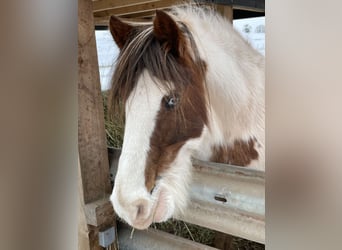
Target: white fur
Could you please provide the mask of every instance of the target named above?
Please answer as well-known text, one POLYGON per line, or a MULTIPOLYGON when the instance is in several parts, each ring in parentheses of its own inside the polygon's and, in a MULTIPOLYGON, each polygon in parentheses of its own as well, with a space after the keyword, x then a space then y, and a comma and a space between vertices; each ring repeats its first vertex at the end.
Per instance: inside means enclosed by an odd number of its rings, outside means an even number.
POLYGON ((152 80, 148 73, 144 72, 138 81, 136 88, 126 102, 126 120, 123 147, 119 161, 119 165, 115 180, 115 184, 111 200, 118 215, 123 218, 133 226, 136 212, 136 206, 131 204, 140 199, 145 199, 150 201, 152 209, 152 198, 146 189, 144 175, 146 158, 150 147, 150 139, 155 125, 155 121, 160 105, 160 101, 164 94, 155 84, 151 84, 152 80), (125 203, 119 201, 120 197, 125 203))
POLYGON ((126 123, 123 147, 115 182, 115 186, 111 198, 116 212, 131 225, 138 228, 148 227, 151 222, 158 206, 163 210, 158 221, 163 221, 180 212, 185 208, 188 199, 187 192, 191 176, 191 156, 204 160, 210 159, 212 152, 212 147, 216 145, 231 145, 235 139, 247 140, 253 136, 261 147, 257 149, 259 156, 258 161, 254 161, 249 165, 264 170, 264 58, 247 44, 233 28, 230 22, 216 14, 205 12, 196 8, 174 8, 175 19, 186 24, 193 36, 201 57, 207 63, 207 73, 206 82, 209 93, 210 108, 209 113, 209 126, 204 128, 202 135, 198 138, 189 140, 180 150, 168 169, 157 183, 153 196, 146 191, 144 172, 149 145, 161 99, 165 93, 154 84, 151 78, 145 71, 138 81, 137 87, 126 103, 126 123), (146 216, 140 220, 136 220, 137 208, 137 201, 146 200, 146 216), (158 196, 163 191, 162 199, 158 196))
POLYGON ((235 139, 243 139, 247 140, 254 137, 260 146, 257 150, 259 154, 258 160, 253 162, 249 165, 262 170, 265 170, 264 145, 265 138, 264 131, 265 126, 264 121, 265 108, 264 107, 264 57, 251 47, 234 29, 230 22, 214 12, 209 12, 196 8, 175 8, 175 19, 184 22, 188 27, 193 36, 201 56, 205 61, 207 65, 207 75, 206 82, 209 93, 210 110, 209 113, 209 127, 204 130, 201 137, 202 144, 197 148, 194 154, 195 157, 204 160, 209 160, 211 153, 211 148, 216 145, 232 145, 235 139))

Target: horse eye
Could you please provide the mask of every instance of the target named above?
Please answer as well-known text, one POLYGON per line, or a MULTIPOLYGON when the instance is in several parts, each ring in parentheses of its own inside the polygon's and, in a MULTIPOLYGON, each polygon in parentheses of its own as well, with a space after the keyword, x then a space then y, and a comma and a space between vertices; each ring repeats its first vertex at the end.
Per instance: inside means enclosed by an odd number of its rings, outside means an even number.
POLYGON ((175 107, 179 101, 179 98, 175 96, 172 96, 168 97, 165 99, 166 103, 166 107, 171 109, 175 107))

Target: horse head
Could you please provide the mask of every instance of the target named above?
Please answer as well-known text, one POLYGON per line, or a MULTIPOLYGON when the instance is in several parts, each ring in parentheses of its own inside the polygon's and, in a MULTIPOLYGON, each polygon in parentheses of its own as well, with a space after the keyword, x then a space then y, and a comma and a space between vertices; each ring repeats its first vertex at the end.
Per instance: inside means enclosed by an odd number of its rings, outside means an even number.
POLYGON ((111 200, 117 214, 132 226, 139 229, 145 229, 153 222, 161 222, 166 220, 182 210, 186 205, 187 199, 187 187, 189 183, 191 172, 191 161, 192 151, 198 147, 201 135, 208 121, 206 91, 204 82, 206 69, 206 64, 200 57, 191 34, 186 25, 176 20, 170 15, 162 11, 157 11, 153 23, 146 25, 134 25, 126 23, 115 17, 110 18, 110 31, 120 51, 113 77, 110 97, 113 107, 124 105, 125 117, 125 128, 123 145, 111 200))

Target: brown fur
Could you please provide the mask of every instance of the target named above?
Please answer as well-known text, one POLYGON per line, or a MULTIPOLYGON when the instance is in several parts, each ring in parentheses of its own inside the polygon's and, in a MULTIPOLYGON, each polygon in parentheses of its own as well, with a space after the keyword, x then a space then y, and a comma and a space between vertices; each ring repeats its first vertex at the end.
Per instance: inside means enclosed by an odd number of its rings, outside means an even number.
POLYGON ((212 156, 210 160, 216 162, 230 164, 240 166, 246 166, 250 164, 252 160, 257 160, 258 158, 258 153, 254 147, 255 145, 256 140, 254 139, 249 139, 247 142, 242 140, 235 140, 233 145, 229 146, 215 146, 212 151, 212 156))
POLYGON ((120 49, 122 49, 126 43, 133 34, 133 26, 130 25, 123 22, 118 18, 114 16, 111 16, 110 18, 109 25, 109 29, 117 45, 120 49))
POLYGON ((184 39, 183 35, 177 25, 172 19, 169 15, 162 11, 156 10, 156 18, 154 19, 153 26, 154 27, 153 31, 156 38, 162 45, 166 53, 172 53, 175 57, 179 57, 182 53, 185 48, 184 39))
POLYGON ((179 104, 175 108, 175 110, 170 110, 165 107, 165 100, 162 100, 156 122, 156 126, 152 135, 150 142, 150 151, 147 159, 145 171, 145 185, 149 191, 153 188, 156 177, 168 168, 170 163, 174 160, 178 152, 187 140, 198 137, 201 135, 204 126, 207 122, 205 99, 203 83, 203 80, 200 74, 194 70, 192 73, 192 82, 182 91, 179 104))

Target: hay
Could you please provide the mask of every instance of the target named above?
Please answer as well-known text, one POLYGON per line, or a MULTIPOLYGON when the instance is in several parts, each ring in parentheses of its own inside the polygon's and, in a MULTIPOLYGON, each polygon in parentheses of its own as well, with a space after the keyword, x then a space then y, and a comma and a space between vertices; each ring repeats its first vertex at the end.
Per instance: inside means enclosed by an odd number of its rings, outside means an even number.
POLYGON ((212 245, 214 240, 215 235, 215 231, 195 225, 178 220, 174 219, 171 219, 167 221, 162 223, 154 223, 150 226, 152 227, 159 230, 170 233, 174 235, 178 236, 201 243, 207 245, 212 245))
POLYGON ((123 117, 117 114, 113 114, 113 118, 111 120, 109 117, 107 104, 108 100, 107 101, 108 95, 108 91, 104 92, 102 92, 102 96, 103 100, 104 108, 105 128, 107 141, 107 147, 113 148, 121 148, 123 140, 124 128, 124 121, 123 117))

